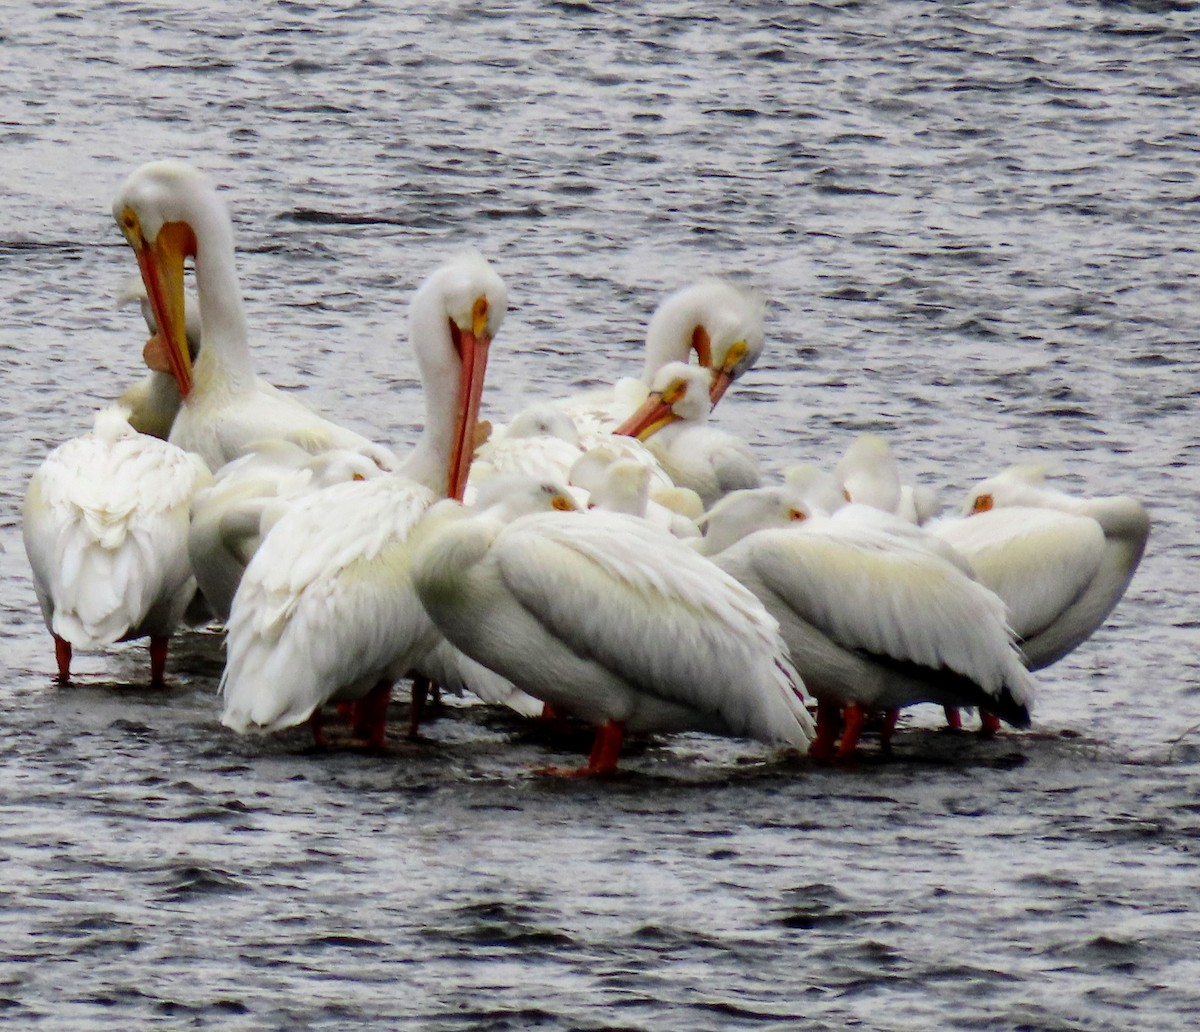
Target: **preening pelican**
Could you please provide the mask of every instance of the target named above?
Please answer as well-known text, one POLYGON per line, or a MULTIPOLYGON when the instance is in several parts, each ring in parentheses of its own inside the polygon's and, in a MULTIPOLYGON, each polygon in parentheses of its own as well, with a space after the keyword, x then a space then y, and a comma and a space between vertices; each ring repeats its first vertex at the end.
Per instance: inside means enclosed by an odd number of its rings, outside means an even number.
POLYGON ((390 686, 437 644, 438 635, 412 588, 410 572, 411 533, 427 510, 440 496, 461 499, 466 481, 490 341, 500 325, 507 305, 504 283, 482 256, 468 254, 437 269, 416 292, 410 310, 410 337, 419 362, 426 401, 426 422, 419 441, 396 475, 338 484, 300 499, 281 516, 250 561, 233 600, 228 626, 228 660, 221 684, 223 724, 237 731, 275 731, 317 717, 324 702, 362 702, 358 721, 372 745, 382 745, 390 686))
POLYGON ((712 560, 749 589, 778 621, 793 662, 819 704, 816 754, 832 754, 841 722, 838 711, 845 710, 845 727, 838 753, 846 756, 855 749, 865 711, 897 709, 921 701, 982 706, 1017 726, 1028 726, 1033 685, 1013 643, 1001 599, 963 571, 966 564, 912 526, 864 505, 847 505, 832 516, 816 516, 784 489, 748 492, 778 509, 775 525, 791 523, 786 529, 754 529, 766 522, 754 508, 741 507, 741 494, 733 495, 708 514, 709 532, 725 540, 746 534, 714 555, 712 560))
POLYGON ((334 448, 358 451, 387 471, 396 468, 393 452, 316 414, 302 403, 255 377, 247 341, 247 328, 236 271, 232 227, 228 214, 212 183, 195 168, 178 161, 156 161, 138 168, 123 184, 113 204, 114 217, 135 252, 167 359, 184 401, 172 429, 170 441, 201 456, 213 471, 265 439, 284 438, 314 454, 334 448), (184 264, 187 257, 194 258, 199 312, 203 329, 203 348, 193 368, 184 340, 184 264))
POLYGON ((69 681, 72 648, 96 648, 122 640, 150 636, 151 684, 162 684, 169 640, 195 591, 186 549, 189 507, 193 492, 211 476, 200 460, 176 447, 133 430, 127 422, 127 409, 111 408, 97 414, 93 431, 54 448, 31 478, 23 509, 23 538, 44 620, 55 640, 59 681, 69 681))
MULTIPOLYGON (((129 410, 128 422, 137 431, 163 440, 167 439, 181 403, 179 388, 166 362, 166 353, 162 344, 154 314, 141 279, 135 277, 118 296, 118 308, 137 300, 150 337, 143 349, 143 357, 150 370, 144 377, 127 388, 116 401, 118 406, 129 410)), ((185 300, 185 320, 187 345, 190 357, 194 361, 201 345, 201 329, 198 308, 193 297, 185 300)))
POLYGON ((775 624, 751 594, 681 542, 631 517, 605 513, 548 513, 529 515, 506 524, 484 513, 449 522, 423 541, 414 558, 413 578, 425 608, 450 643, 556 709, 599 726, 585 774, 615 770, 624 732, 701 730, 807 749, 813 726, 799 694, 800 687, 775 624))
POLYGON ((587 447, 594 443, 592 434, 609 432, 643 403, 660 368, 672 361, 686 362, 695 353, 698 364, 709 371, 711 404, 716 405, 731 383, 751 367, 762 352, 764 303, 760 296, 721 280, 708 278, 674 292, 660 303, 647 326, 643 368, 639 379, 620 379, 614 387, 588 392, 558 403, 575 421, 587 447))
POLYGON ((730 433, 705 424, 711 407, 709 392, 710 374, 705 368, 674 362, 663 366, 655 376, 646 402, 614 431, 615 435, 628 435, 643 441, 674 483, 695 490, 707 509, 731 491, 758 487, 762 479, 757 459, 746 444, 730 433))
POLYGON ((979 579, 1003 599, 1029 669, 1039 670, 1057 661, 1086 640, 1101 626, 1123 595, 1141 559, 1150 532, 1150 519, 1141 503, 1129 497, 1078 498, 1046 486, 1042 467, 1016 466, 979 484, 970 492, 962 511, 966 518, 936 520, 929 529, 967 558, 979 579))
POLYGON ((598 445, 585 452, 572 467, 568 478, 571 484, 587 494, 589 508, 639 517, 677 537, 686 539, 697 538, 701 535, 696 520, 702 515, 703 507, 698 495, 685 488, 658 489, 657 497, 652 496, 651 488, 652 470, 647 465, 621 456, 619 452, 604 445, 598 445), (663 504, 657 498, 666 498, 671 504, 663 504))

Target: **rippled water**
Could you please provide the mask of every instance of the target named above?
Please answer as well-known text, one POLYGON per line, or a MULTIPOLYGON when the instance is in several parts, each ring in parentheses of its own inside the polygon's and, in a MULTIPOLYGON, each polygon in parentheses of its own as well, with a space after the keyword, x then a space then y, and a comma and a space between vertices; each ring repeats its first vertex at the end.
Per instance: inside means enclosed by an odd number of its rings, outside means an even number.
POLYGON ((954 1028, 1141 1029, 1188 1026, 1200 1014, 1196 858, 1200 818, 1195 416, 1200 379, 1200 73, 1200 10, 1195 3, 739 3, 736 10, 674 2, 444 3, 224 3, 43 3, 7 6, 0 32, 0 170, 6 194, 0 240, 2 647, 0 1013, 11 1026, 512 1029, 954 1028), (939 734, 933 710, 907 716, 894 759, 835 769, 781 764, 755 745, 690 735, 632 749, 624 778, 605 784, 545 782, 531 768, 570 757, 503 714, 458 706, 427 728, 433 745, 395 743, 388 756, 310 752, 303 734, 243 741, 217 727, 213 694, 222 656, 216 635, 193 632, 176 644, 166 693, 145 690, 145 650, 134 645, 78 659, 78 686, 58 690, 19 539, 19 503, 29 471, 137 374, 141 329, 112 299, 136 267, 107 214, 114 188, 137 163, 156 156, 188 156, 222 183, 234 214, 259 370, 380 441, 410 442, 420 412, 403 308, 416 282, 451 250, 470 244, 490 255, 508 280, 513 307, 495 349, 485 407, 501 417, 537 395, 634 371, 645 320, 663 292, 711 271, 752 281, 769 297, 769 353, 720 408, 720 423, 755 440, 767 469, 836 456, 860 429, 885 431, 910 475, 955 500, 970 482, 1021 458, 1057 462, 1075 491, 1140 496, 1155 519, 1150 548, 1125 600, 1093 640, 1043 675, 1034 731, 985 742, 939 734))

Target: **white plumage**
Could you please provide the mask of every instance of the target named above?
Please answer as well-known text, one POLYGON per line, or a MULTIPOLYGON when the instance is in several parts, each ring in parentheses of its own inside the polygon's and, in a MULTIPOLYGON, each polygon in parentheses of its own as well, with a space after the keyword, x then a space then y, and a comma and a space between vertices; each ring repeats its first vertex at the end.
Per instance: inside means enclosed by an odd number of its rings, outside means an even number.
POLYGON ((978 485, 969 494, 962 511, 967 518, 938 520, 929 525, 932 532, 959 551, 969 562, 980 580, 1003 598, 1029 668, 1036 671, 1054 663, 1090 637, 1100 627, 1122 597, 1144 552, 1150 529, 1149 517, 1140 502, 1128 497, 1078 498, 1046 486, 1041 467, 1014 467, 978 485))
MULTIPOLYGON (((842 752, 853 751, 863 710, 891 710, 924 700, 953 705, 983 705, 1018 726, 1026 726, 1034 688, 1013 644, 1001 600, 964 571, 965 564, 938 542, 930 542, 919 529, 865 506, 848 505, 832 516, 780 516, 792 524, 785 529, 755 529, 748 521, 745 536, 717 553, 712 560, 752 591, 779 622, 793 661, 822 706, 855 707, 855 722, 842 744, 842 752)), ((831 749, 837 730, 823 732, 819 722, 819 752, 831 749)), ((779 491, 779 507, 795 514, 798 502, 779 491)), ((719 531, 725 540, 738 535, 726 529, 719 531)))
POLYGON ((280 730, 311 718, 325 702, 355 701, 371 693, 380 706, 370 721, 370 741, 382 744, 387 697, 392 681, 411 670, 437 642, 437 634, 416 597, 409 572, 412 533, 427 509, 441 496, 462 497, 490 340, 502 321, 507 303, 503 282, 480 255, 468 255, 441 266, 420 287, 411 305, 410 334, 421 368, 427 415, 422 437, 397 474, 335 485, 300 499, 279 518, 251 560, 234 597, 228 622, 228 661, 221 685, 224 724, 240 732, 280 730))
POLYGON ((535 514, 506 524, 483 513, 447 525, 423 544, 414 561, 414 579, 427 610, 450 642, 541 700, 601 727, 588 772, 612 770, 623 731, 703 730, 804 749, 810 740, 811 724, 774 621, 751 594, 680 542, 632 517, 603 513, 535 514))
POLYGON ((111 408, 98 414, 92 432, 66 442, 50 453, 31 479, 23 509, 23 537, 45 623, 58 642, 59 679, 68 680, 71 648, 96 648, 121 640, 150 636, 152 640, 152 682, 161 683, 166 646, 195 590, 187 554, 188 511, 193 493, 210 478, 200 459, 128 426, 125 409, 111 408))
POLYGON ((183 399, 171 432, 171 442, 202 456, 213 471, 265 439, 283 438, 314 454, 334 448, 360 452, 387 471, 397 468, 393 452, 316 414, 303 403, 255 377, 248 344, 248 332, 236 270, 232 226, 224 205, 210 181, 195 168, 178 161, 157 161, 138 168, 123 184, 112 207, 114 216, 136 254, 165 351, 183 399), (185 258, 194 257, 199 314, 203 330, 203 347, 193 368, 185 343, 183 284, 185 258))

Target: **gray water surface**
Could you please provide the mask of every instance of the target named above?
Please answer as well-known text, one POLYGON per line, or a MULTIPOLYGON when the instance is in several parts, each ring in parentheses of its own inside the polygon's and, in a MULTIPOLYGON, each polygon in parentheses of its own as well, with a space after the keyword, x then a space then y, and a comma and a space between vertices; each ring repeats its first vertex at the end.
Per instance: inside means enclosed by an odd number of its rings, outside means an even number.
POLYGON ((782 3, 570 3, 210 3, 7 4, 0 30, 0 355, 1 689, 6 715, 0 735, 0 1017, 15 1028, 785 1029, 1162 1029, 1195 1025, 1200 1008, 1197 834, 1200 829, 1196 409, 1200 378, 1200 7, 1192 3, 782 3), (142 645, 77 657, 75 686, 59 689, 20 541, 20 501, 31 470, 140 373, 141 320, 112 302, 136 267, 108 212, 118 183, 145 159, 192 159, 221 184, 233 214, 256 363, 262 375, 373 438, 405 448, 422 418, 404 308, 417 282, 455 249, 478 247, 507 278, 512 306, 491 360, 484 415, 502 419, 534 399, 636 372, 645 320, 665 292, 712 272, 756 285, 769 300, 767 354, 719 408, 718 423, 753 440, 771 477, 797 461, 832 462, 860 430, 885 432, 909 477, 955 504, 971 483, 1017 461, 1050 462, 1071 491, 1140 497, 1155 521, 1149 549, 1124 601, 1090 642, 1042 675, 1034 729, 985 742, 943 733, 932 707, 907 713, 890 762, 871 751, 848 769, 785 762, 754 744, 683 734, 632 747, 615 782, 552 782, 531 772, 575 755, 502 712, 455 704, 413 745, 394 732, 386 756, 310 749, 305 733, 239 740, 216 723, 220 635, 193 631, 175 642, 166 692, 149 692, 142 645))

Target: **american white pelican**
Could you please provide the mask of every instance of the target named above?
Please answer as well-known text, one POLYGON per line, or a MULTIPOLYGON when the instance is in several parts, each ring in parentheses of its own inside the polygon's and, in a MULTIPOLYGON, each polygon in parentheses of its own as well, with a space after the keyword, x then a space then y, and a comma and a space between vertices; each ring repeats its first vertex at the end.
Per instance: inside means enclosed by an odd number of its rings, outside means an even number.
POLYGON ((843 709, 846 723, 838 755, 853 753, 866 711, 891 710, 922 701, 982 706, 1017 726, 1028 726, 1033 687, 1006 625, 1003 601, 976 581, 917 528, 863 505, 847 505, 832 516, 815 516, 783 488, 748 492, 762 503, 758 508, 742 505, 742 496, 734 494, 708 514, 709 532, 723 542, 744 532, 745 536, 716 553, 711 560, 752 591, 777 620, 795 666, 819 704, 816 755, 833 754, 843 709), (774 526, 789 522, 787 529, 754 529, 772 521, 761 514, 775 509, 774 526))
POLYGON ((1046 486, 1041 467, 1017 466, 980 483, 968 494, 961 519, 944 519, 931 523, 929 529, 964 555, 980 580, 1003 599, 1029 669, 1037 671, 1059 660, 1096 632, 1121 599, 1140 561, 1150 532, 1150 519, 1141 503, 1130 497, 1079 498, 1046 486))
POLYGON ((176 447, 131 429, 125 409, 112 407, 97 414, 93 431, 56 447, 35 472, 28 487, 23 510, 23 538, 44 620, 55 640, 59 681, 69 681, 72 648, 96 648, 121 640, 150 636, 151 683, 162 685, 169 640, 195 590, 186 549, 189 505, 194 491, 211 477, 201 461, 176 447))
POLYGON ((505 474, 520 474, 533 477, 558 477, 564 480, 572 466, 584 452, 576 426, 564 411, 549 402, 531 406, 517 414, 502 432, 490 438, 476 449, 470 472, 468 496, 487 479, 505 474))
MULTIPOLYGON (((651 488, 652 470, 645 464, 623 457, 616 450, 600 445, 586 451, 571 468, 568 479, 571 484, 587 493, 589 508, 639 517, 679 538, 698 538, 701 533, 696 522, 704 510, 698 495, 685 488, 670 488, 670 507, 652 496, 651 488), (680 511, 680 500, 686 491, 694 504, 686 506, 690 516, 680 511)), ((661 488, 656 497, 665 497, 661 488)))
POLYGON ((325 702, 361 702, 357 720, 372 745, 382 745, 390 686, 437 643, 438 635, 412 589, 409 567, 412 531, 431 504, 443 496, 461 499, 467 476, 489 345, 504 316, 507 301, 503 282, 482 256, 468 255, 441 266, 419 288, 410 307, 410 337, 419 362, 426 401, 426 422, 419 441, 396 475, 338 484, 299 499, 274 525, 249 563, 234 598, 228 623, 228 658, 221 684, 223 724, 237 731, 276 731, 314 718, 313 733, 319 739, 319 710, 325 702))
MULTIPOLYGON (((134 278, 118 296, 118 308, 138 300, 150 337, 143 349, 143 357, 150 369, 147 375, 127 388, 117 400, 117 405, 129 410, 128 422, 137 431, 163 440, 167 439, 181 403, 179 388, 166 362, 166 353, 159 336, 157 324, 141 278, 134 278)), ((185 301, 186 340, 190 357, 194 361, 201 345, 201 330, 198 307, 192 297, 185 301)))
POLYGON ((763 321, 764 303, 760 296, 719 279, 706 279, 678 290, 663 300, 654 312, 647 327, 643 367, 640 379, 620 379, 614 387, 590 392, 556 403, 571 415, 588 447, 593 443, 592 434, 607 433, 644 402, 656 373, 670 361, 687 361, 692 353, 709 374, 711 404, 716 405, 731 383, 749 369, 761 354, 764 341, 763 321))
POLYGON ((806 749, 813 726, 799 694, 800 687, 774 623, 751 594, 681 542, 631 517, 606 513, 548 513, 526 516, 506 524, 483 512, 444 525, 422 543, 413 560, 413 580, 427 611, 450 643, 556 709, 599 726, 589 763, 577 773, 602 774, 615 770, 624 731, 647 732, 695 729, 806 749))
POLYGON ((886 440, 878 434, 862 433, 855 438, 835 467, 834 475, 848 501, 867 505, 898 516, 910 523, 922 524, 936 515, 939 505, 935 492, 923 485, 912 486, 902 483, 897 461, 886 440))
POLYGON ((284 438, 314 454, 334 448, 358 451, 386 470, 396 469, 393 452, 316 414, 304 404, 255 377, 247 340, 247 326, 236 272, 232 226, 227 212, 211 182, 195 168, 178 161, 156 161, 138 168, 123 184, 113 204, 114 217, 135 252, 169 364, 184 400, 171 432, 171 442, 202 456, 213 471, 265 439, 284 438), (183 286, 185 258, 194 258, 198 305, 203 331, 203 348, 193 368, 185 343, 183 286))
POLYGON ((336 449, 313 455, 287 440, 275 439, 260 443, 253 450, 220 468, 210 485, 197 492, 193 500, 188 550, 201 594, 213 616, 226 621, 239 581, 264 536, 290 505, 304 495, 346 481, 359 481, 385 475, 372 461, 358 452, 336 449))
POLYGON ((709 393, 710 373, 704 368, 676 362, 663 366, 655 376, 646 402, 614 431, 615 435, 628 435, 643 441, 675 484, 695 490, 707 509, 731 491, 758 487, 762 480, 757 459, 747 444, 728 432, 706 425, 711 403, 709 393))

